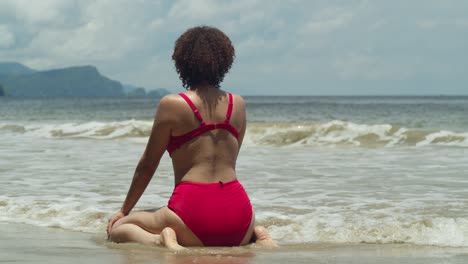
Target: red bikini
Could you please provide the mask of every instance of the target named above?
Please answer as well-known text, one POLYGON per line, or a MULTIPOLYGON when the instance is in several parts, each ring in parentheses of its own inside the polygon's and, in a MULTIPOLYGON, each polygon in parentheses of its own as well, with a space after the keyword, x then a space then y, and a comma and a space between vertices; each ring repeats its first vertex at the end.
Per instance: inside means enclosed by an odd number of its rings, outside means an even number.
POLYGON ((211 183, 189 182, 181 182, 176 186, 168 203, 168 208, 177 214, 188 227, 202 242, 204 246, 239 246, 243 239, 251 223, 253 211, 249 198, 243 187, 238 180, 227 182, 211 183))
POLYGON ((178 148, 183 145, 187 142, 200 135, 209 131, 217 129, 224 129, 229 131, 234 136, 238 139, 238 131, 229 123, 232 112, 233 106, 233 97, 231 93, 228 93, 229 99, 229 103, 225 121, 222 123, 214 123, 206 124, 203 119, 198 110, 191 100, 183 93, 179 93, 180 96, 185 99, 199 121, 201 126, 191 131, 179 136, 171 136, 167 149, 170 155, 178 148))
MULTIPOLYGON (((239 246, 241 243, 252 221, 253 211, 249 198, 243 187, 237 179, 229 182, 206 183, 198 182, 189 182, 183 181, 176 185, 168 204, 168 208, 177 214, 197 237, 201 240, 204 246, 239 246)), ((197 128, 180 136, 171 137, 167 149, 170 154, 185 143, 202 134, 215 129, 224 129, 228 131, 238 139, 238 132, 229 122, 232 113, 233 103, 233 99, 232 94, 228 93, 229 99, 229 103, 225 121, 222 123, 216 123, 206 124, 200 114, 198 110, 189 98, 184 93, 178 94, 183 97, 190 107, 199 121, 201 125, 197 128)))

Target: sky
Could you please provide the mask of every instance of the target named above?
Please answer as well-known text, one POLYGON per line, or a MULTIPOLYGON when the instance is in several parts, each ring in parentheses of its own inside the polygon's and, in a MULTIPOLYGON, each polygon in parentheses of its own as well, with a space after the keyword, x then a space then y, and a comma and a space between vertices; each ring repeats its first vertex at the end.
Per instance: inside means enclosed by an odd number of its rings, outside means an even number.
POLYGON ((175 40, 188 28, 200 25, 214 26, 225 32, 231 39, 236 50, 236 58, 232 69, 226 76, 221 88, 245 95, 468 95, 468 1, 462 0, 341 0, 292 0, 288 1, 272 0, 175 0, 0 0, 0 61, 13 61, 22 63, 34 69, 43 70, 80 65, 95 65, 102 74, 126 84, 142 86, 147 89, 166 88, 173 92, 183 91, 171 58, 175 40))

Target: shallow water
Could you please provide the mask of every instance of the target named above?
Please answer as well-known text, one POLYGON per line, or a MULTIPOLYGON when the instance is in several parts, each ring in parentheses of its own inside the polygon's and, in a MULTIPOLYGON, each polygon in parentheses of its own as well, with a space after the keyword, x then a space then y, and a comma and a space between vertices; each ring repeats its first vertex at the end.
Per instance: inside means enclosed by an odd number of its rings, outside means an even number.
MULTIPOLYGON (((257 221, 265 226, 282 246, 312 243, 371 243, 429 245, 441 247, 468 247, 468 117, 468 98, 424 97, 253 97, 246 98, 250 121, 244 144, 239 157, 237 171, 240 180, 244 185, 256 210, 257 221)), ((144 148, 157 102, 147 99, 0 99, 0 221, 61 228, 98 234, 103 233, 108 217, 120 207, 129 185, 136 164, 144 148)), ((169 157, 165 155, 150 185, 138 204, 137 209, 160 207, 166 204, 173 187, 172 169, 169 157)))
POLYGON ((236 248, 191 248, 183 252, 172 252, 163 248, 145 246, 133 244, 116 244, 108 242, 98 235, 69 231, 57 228, 42 228, 29 225, 6 223, 0 223, 0 232, 2 236, 0 242, 0 261, 11 263, 45 263, 49 264, 58 263, 142 263, 165 263, 169 264, 202 263, 233 264, 250 263, 248 264, 269 263, 372 263, 391 264, 395 263, 422 264, 433 264, 437 263, 458 264, 466 263, 468 259, 467 249, 427 246, 420 246, 408 244, 345 244, 307 243, 284 245, 276 249, 267 249, 249 246, 236 248))

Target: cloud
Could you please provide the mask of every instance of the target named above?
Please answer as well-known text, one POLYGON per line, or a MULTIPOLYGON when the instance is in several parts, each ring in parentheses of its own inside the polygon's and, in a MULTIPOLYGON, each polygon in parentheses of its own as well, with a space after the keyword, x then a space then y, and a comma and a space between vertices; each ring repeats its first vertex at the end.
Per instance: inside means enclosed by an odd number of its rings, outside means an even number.
POLYGON ((443 28, 448 29, 453 28, 468 29, 468 19, 464 18, 451 18, 449 19, 430 19, 420 20, 416 22, 417 26, 422 29, 428 30, 432 30, 440 28, 443 28))
POLYGON ((183 17, 187 20, 197 21, 201 18, 208 19, 212 19, 219 15, 218 10, 221 10, 221 2, 213 0, 194 0, 196 1, 188 0, 182 0, 180 1, 175 1, 174 5, 170 8, 169 12, 169 17, 179 18, 183 17))
POLYGON ((338 77, 344 80, 403 80, 414 74, 420 64, 414 60, 411 64, 401 65, 385 58, 381 56, 375 56, 363 54, 354 54, 352 53, 335 59, 334 64, 338 77))
POLYGON ((468 42, 466 13, 468 6, 464 1, 441 2, 436 0, 427 0, 423 6, 412 1, 376 1, 358 0, 342 1, 308 0, 279 1, 244 0, 232 1, 198 0, 159 1, 143 0, 136 1, 118 0, 49 0, 43 1, 5 0, 0 2, 0 61, 18 61, 38 69, 44 69, 83 64, 93 64, 109 77, 125 82, 150 88, 161 87, 179 87, 180 83, 171 60, 172 49, 178 36, 188 28, 198 25, 210 25, 218 27, 228 34, 236 47, 237 56, 232 72, 226 77, 225 87, 235 87, 234 92, 247 93, 263 93, 266 86, 271 93, 311 93, 309 87, 314 86, 313 93, 348 93, 345 87, 357 85, 368 91, 377 83, 383 85, 392 80, 413 83, 451 79, 467 83, 468 55, 465 51, 468 42))
POLYGON ((0 49, 3 48, 8 48, 12 46, 15 42, 15 37, 6 26, 2 25, 0 25, 0 49))
POLYGON ((165 23, 163 19, 161 18, 157 18, 152 21, 151 22, 149 26, 150 31, 151 30, 158 31, 162 29, 163 29, 165 23))
POLYGON ((37 1, 21 0, 16 0, 11 3, 13 3, 17 20, 22 23, 35 27, 66 27, 73 23, 75 19, 79 18, 74 11, 79 10, 79 1, 46 0, 37 1))
POLYGON ((329 8, 324 10, 323 10, 316 15, 301 28, 301 33, 306 34, 329 33, 347 26, 353 17, 353 13, 347 10, 340 9, 336 8, 329 8))

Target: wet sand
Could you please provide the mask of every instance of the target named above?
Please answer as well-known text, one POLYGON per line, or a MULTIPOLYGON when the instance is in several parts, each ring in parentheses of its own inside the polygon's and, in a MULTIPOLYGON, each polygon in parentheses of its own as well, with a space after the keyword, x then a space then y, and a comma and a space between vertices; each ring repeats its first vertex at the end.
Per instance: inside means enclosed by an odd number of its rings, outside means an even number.
POLYGON ((104 234, 100 235, 68 231, 57 228, 45 228, 28 225, 1 222, 0 227, 0 263, 45 263, 49 264, 58 263, 127 263, 216 263, 224 264, 261 263, 377 263, 381 264, 394 263, 428 264, 435 263, 450 263, 457 264, 468 263, 468 248, 447 248, 401 244, 306 244, 284 245, 277 249, 263 249, 256 247, 230 248, 195 248, 178 254, 162 248, 142 246, 133 244, 116 244, 106 241, 104 234))

